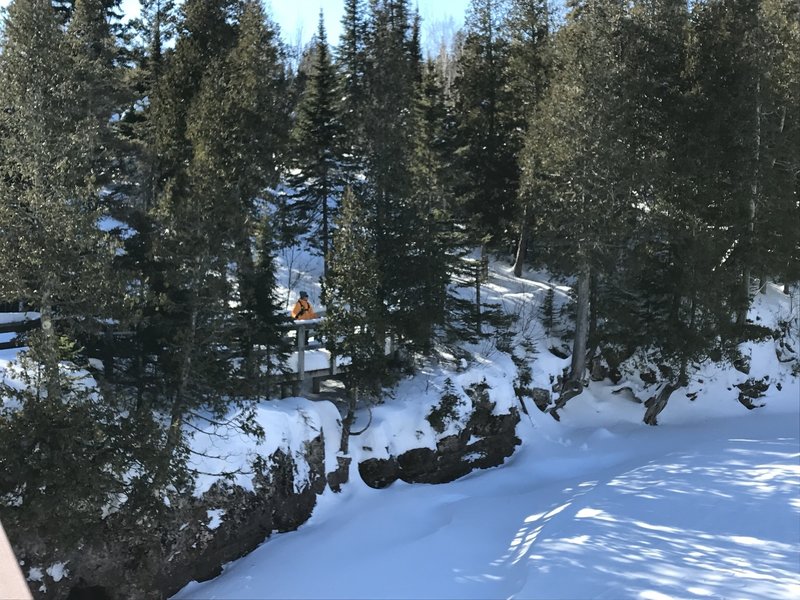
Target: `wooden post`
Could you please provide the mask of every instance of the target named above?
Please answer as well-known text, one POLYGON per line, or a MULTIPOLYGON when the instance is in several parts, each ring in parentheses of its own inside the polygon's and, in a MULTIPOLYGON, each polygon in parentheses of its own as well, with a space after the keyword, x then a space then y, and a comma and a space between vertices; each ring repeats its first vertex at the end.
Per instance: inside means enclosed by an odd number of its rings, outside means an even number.
POLYGON ((304 379, 305 369, 304 357, 306 332, 305 325, 298 325, 297 330, 297 336, 298 358, 297 363, 298 373, 298 377, 301 382, 304 379))
POLYGON ((476 299, 476 327, 478 336, 482 336, 482 324, 481 301, 481 282, 482 266, 480 261, 476 266, 475 271, 476 299))
POLYGON ((113 334, 111 330, 111 326, 107 325, 104 330, 103 335, 103 357, 104 375, 106 379, 110 381, 113 377, 114 364, 113 343, 113 334))

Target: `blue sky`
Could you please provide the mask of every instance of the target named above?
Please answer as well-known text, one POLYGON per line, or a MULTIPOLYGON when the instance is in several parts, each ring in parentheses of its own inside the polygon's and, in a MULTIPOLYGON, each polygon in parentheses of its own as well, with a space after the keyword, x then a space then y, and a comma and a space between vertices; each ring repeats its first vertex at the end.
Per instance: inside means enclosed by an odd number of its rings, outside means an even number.
MULTIPOLYGON (((284 40, 291 45, 304 44, 309 41, 316 30, 320 7, 324 10, 329 42, 334 45, 338 42, 344 0, 265 0, 268 11, 281 28, 284 40)), ((423 42, 427 48, 435 49, 443 34, 450 35, 463 25, 465 12, 471 0, 411 0, 411 7, 417 6, 423 19, 423 42)), ((139 0, 123 0, 123 7, 132 12, 138 11, 139 0)), ((0 7, 6 7, 11 0, 0 0, 0 7)))
MULTIPOLYGON (((300 39, 302 43, 308 41, 316 30, 319 10, 323 9, 330 43, 337 44, 341 29, 340 22, 343 11, 344 0, 266 0, 266 6, 282 30, 284 39, 292 45, 300 39)), ((439 25, 452 20, 452 29, 455 30, 463 26, 464 16, 470 0, 412 0, 411 7, 417 6, 423 19, 423 35, 427 43, 439 38, 439 25)))

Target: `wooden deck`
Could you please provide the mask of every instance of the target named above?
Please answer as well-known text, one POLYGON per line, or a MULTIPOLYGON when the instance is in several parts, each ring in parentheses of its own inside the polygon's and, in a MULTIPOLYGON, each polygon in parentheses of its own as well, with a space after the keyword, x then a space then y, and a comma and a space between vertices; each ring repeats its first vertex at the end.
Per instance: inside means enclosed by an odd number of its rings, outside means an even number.
MULTIPOLYGON (((312 393, 319 393, 322 380, 339 378, 348 369, 349 359, 332 355, 325 347, 319 335, 325 312, 320 310, 316 319, 289 322, 285 329, 285 339, 295 347, 286 362, 286 372, 277 378, 282 396, 292 394, 298 396, 302 382, 312 381, 312 393)), ((25 339, 24 333, 40 327, 41 323, 37 313, 0 313, 0 350, 24 347, 25 339)), ((109 371, 113 372, 114 355, 119 349, 108 351, 116 345, 114 340, 118 341, 132 335, 132 333, 107 330, 102 344, 94 349, 109 371)), ((387 339, 386 348, 387 356, 395 350, 391 339, 387 339)))

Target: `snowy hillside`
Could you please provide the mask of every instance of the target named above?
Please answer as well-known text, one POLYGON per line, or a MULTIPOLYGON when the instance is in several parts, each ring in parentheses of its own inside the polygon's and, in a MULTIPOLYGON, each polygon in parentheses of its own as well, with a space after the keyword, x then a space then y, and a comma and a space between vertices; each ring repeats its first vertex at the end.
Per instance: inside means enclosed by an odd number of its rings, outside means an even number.
MULTIPOLYGON (((329 493, 310 521, 297 532, 278 535, 250 555, 230 565, 216 581, 188 587, 175 598, 633 598, 660 600, 667 598, 796 598, 800 591, 800 517, 797 413, 766 409, 763 413, 696 425, 674 423, 655 430, 627 423, 593 429, 526 425, 522 449, 503 467, 471 475, 448 485, 433 486, 398 484, 379 492, 353 482, 340 497, 329 493)), ((584 418, 595 412, 587 405, 584 418)))
MULTIPOLYGON (((796 598, 800 590, 800 382, 788 363, 779 363, 774 340, 747 344, 740 350, 750 357, 750 375, 713 363, 700 366, 689 393, 675 394, 654 428, 642 424, 643 406, 613 391, 625 386, 646 395, 641 381, 596 382, 566 406, 560 423, 532 406, 517 428, 522 445, 503 467, 473 473, 453 483, 433 486, 398 482, 383 491, 364 486, 354 465, 361 459, 420 446, 432 447, 434 434, 423 417, 440 394, 447 376, 460 386, 485 378, 501 411, 519 403, 512 386, 516 371, 510 357, 490 345, 474 348, 474 362, 460 372, 429 366, 400 383, 390 400, 375 408, 372 423, 363 436, 350 443, 354 457, 349 483, 340 495, 326 491, 311 520, 296 532, 276 535, 251 554, 225 567, 224 574, 209 583, 191 584, 174 598, 644 598, 796 598), (737 385, 750 377, 765 378, 771 383, 757 410, 747 411, 738 400, 737 385)), ((503 266, 493 264, 491 280, 485 287, 492 300, 519 316, 539 302, 549 284, 540 276, 514 279, 503 266)), ((537 319, 518 319, 518 335, 532 337, 538 351, 531 366, 535 385, 546 386, 566 363, 546 351, 545 333, 537 319)), ((756 300, 751 318, 772 327, 797 315, 797 304, 773 287, 756 300)), ((327 401, 304 404, 303 410, 329 414, 327 401)), ((305 288, 313 289, 314 273, 295 275, 305 288)), ((358 419, 367 423, 366 411, 358 419)))

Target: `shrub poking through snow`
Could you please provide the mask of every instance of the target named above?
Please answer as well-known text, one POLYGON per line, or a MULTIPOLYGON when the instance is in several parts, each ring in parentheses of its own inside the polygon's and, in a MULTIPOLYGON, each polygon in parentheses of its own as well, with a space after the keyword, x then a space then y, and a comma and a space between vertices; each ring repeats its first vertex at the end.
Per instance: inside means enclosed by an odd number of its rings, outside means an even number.
POLYGON ((489 418, 496 405, 496 403, 490 399, 489 390, 492 388, 484 377, 483 380, 470 386, 464 390, 471 400, 475 417, 480 420, 485 420, 489 418))
POLYGON ((426 418, 436 432, 441 434, 448 428, 448 424, 458 420, 460 411, 460 407, 464 406, 465 402, 457 393, 451 379, 447 378, 444 383, 444 393, 439 403, 432 408, 426 418))

